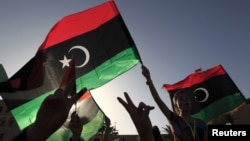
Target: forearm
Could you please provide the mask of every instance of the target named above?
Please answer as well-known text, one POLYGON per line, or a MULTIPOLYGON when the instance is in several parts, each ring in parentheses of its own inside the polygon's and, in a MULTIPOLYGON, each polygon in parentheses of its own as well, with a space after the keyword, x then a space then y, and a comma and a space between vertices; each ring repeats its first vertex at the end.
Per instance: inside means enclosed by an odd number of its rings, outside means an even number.
POLYGON ((164 114, 165 116, 169 117, 171 111, 169 109, 162 99, 160 97, 155 87, 153 82, 150 77, 151 76, 147 77, 146 76, 146 81, 147 79, 146 83, 148 86, 152 96, 155 101, 160 109, 164 114))
POLYGON ((38 127, 34 124, 34 123, 30 125, 26 132, 26 141, 45 141, 52 133, 50 131, 46 130, 44 130, 38 127))
POLYGON ((154 100, 155 100, 159 107, 161 107, 165 106, 165 104, 161 99, 156 89, 152 80, 150 79, 151 80, 147 80, 147 82, 146 82, 148 86, 152 96, 154 100))

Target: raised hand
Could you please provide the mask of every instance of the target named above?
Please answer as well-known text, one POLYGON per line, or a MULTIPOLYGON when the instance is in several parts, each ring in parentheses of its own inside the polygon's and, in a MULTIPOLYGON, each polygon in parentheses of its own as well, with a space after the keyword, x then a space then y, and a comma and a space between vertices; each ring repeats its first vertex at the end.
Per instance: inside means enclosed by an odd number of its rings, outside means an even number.
POLYGON ((154 107, 149 106, 142 102, 140 102, 138 107, 136 107, 132 101, 127 93, 126 92, 124 93, 126 100, 127 101, 125 101, 119 97, 117 98, 119 102, 123 105, 128 112, 137 130, 141 140, 144 141, 151 141, 155 139, 153 139, 152 130, 152 124, 149 117, 150 110, 154 109, 154 107))
POLYGON ((78 94, 73 95, 70 99, 68 96, 71 92, 74 86, 74 80, 70 80, 69 84, 63 89, 62 88, 58 88, 54 93, 54 94, 47 96, 44 101, 43 101, 39 110, 38 111, 36 119, 34 123, 30 125, 30 126, 27 130, 26 137, 27 135, 27 141, 35 141, 33 140, 39 141, 43 141, 45 140, 59 128, 60 128, 67 118, 68 116, 69 111, 71 107, 71 106, 82 96, 80 95, 85 93, 82 91, 86 91, 86 88, 79 92, 79 96, 78 94))

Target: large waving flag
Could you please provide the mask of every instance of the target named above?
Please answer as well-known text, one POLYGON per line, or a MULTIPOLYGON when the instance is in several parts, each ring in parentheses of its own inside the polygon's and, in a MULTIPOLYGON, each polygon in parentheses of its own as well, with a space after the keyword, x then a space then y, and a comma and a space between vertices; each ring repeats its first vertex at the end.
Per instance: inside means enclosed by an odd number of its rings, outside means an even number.
POLYGON ((208 122, 217 116, 224 113, 232 110, 242 104, 245 100, 245 98, 236 85, 222 66, 223 65, 218 65, 207 70, 202 71, 198 71, 189 75, 184 79, 174 84, 164 84, 163 87, 169 92, 171 101, 175 92, 181 89, 187 92, 190 96, 192 100, 192 109, 191 113, 193 117, 199 118, 207 122, 208 122))
MULTIPOLYGON (((69 15, 64 17, 55 24, 48 34, 45 40, 39 48, 35 56, 22 68, 13 76, 10 79, 7 84, 9 84, 17 90, 28 90, 39 87, 43 82, 48 83, 44 79, 44 75, 48 75, 49 79, 54 80, 52 88, 58 87, 57 78, 62 78, 64 68, 68 67, 73 55, 76 59, 76 65, 77 69, 76 72, 78 79, 78 85, 84 85, 89 88, 95 88, 100 86, 111 80, 117 76, 125 72, 134 66, 139 62, 140 58, 135 44, 119 12, 114 2, 115 1, 109 1, 90 9, 69 15)), ((4 91, 1 88, 0 86, 0 91, 4 91)), ((6 88, 6 83, 3 84, 6 88)))
POLYGON ((132 38, 114 2, 115 1, 109 1, 102 4, 84 11, 69 15, 63 18, 52 28, 47 37, 39 49, 42 52, 46 52, 47 56, 46 67, 49 74, 51 74, 53 78, 60 78, 62 74, 62 69, 66 68, 73 55, 76 61, 76 69, 77 85, 80 87, 87 87, 89 90, 100 86, 104 84, 135 66, 140 60, 139 54, 132 38))
POLYGON ((106 2, 86 10, 66 16, 64 17, 55 24, 48 34, 45 40, 39 48, 35 56, 29 67, 23 67, 18 73, 21 77, 28 76, 27 71, 22 69, 28 69, 33 71, 45 72, 43 80, 39 80, 43 74, 43 73, 39 73, 39 77, 35 77, 35 76, 28 80, 35 80, 43 81, 42 86, 24 91, 18 91, 14 93, 3 93, 1 94, 6 104, 17 121, 21 130, 33 122, 38 108, 45 97, 54 92, 55 89, 59 87, 60 82, 73 57, 75 60, 76 90, 78 91, 85 87, 89 90, 99 87, 132 68, 140 62, 140 57, 137 48, 113 0, 106 2))

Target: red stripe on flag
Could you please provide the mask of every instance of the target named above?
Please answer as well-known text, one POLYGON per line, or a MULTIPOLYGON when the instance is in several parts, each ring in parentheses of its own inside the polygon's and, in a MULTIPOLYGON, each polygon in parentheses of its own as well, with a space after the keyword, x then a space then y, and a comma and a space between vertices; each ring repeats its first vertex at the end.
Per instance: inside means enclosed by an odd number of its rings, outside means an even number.
POLYGON ((203 71, 193 73, 189 75, 184 79, 174 84, 164 84, 163 87, 168 91, 179 89, 188 88, 196 84, 198 84, 207 80, 213 77, 221 75, 225 75, 227 73, 221 65, 219 65, 210 69, 203 71))
POLYGON ((86 91, 85 94, 83 94, 80 98, 80 100, 85 100, 91 97, 90 92, 88 91, 86 91))
POLYGON ((39 48, 39 50, 44 50, 63 41, 67 40, 71 38, 79 35, 88 32, 97 28, 101 25, 113 18, 117 15, 119 14, 118 10, 113 0, 108 2, 104 3, 95 7, 73 14, 67 16, 58 21, 50 31, 47 36, 45 40, 39 48))

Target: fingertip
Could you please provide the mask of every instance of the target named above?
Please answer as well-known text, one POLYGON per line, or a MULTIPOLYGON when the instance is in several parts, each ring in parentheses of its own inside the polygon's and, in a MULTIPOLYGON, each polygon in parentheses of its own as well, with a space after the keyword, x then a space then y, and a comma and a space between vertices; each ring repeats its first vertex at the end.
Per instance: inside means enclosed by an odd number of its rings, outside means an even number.
POLYGON ((117 100, 123 105, 125 104, 125 102, 122 98, 118 97, 117 96, 117 100))
POLYGON ((127 92, 124 92, 124 95, 127 99, 129 96, 127 92))
POLYGON ((116 100, 121 101, 121 98, 119 97, 116 98, 118 99, 116 100))

